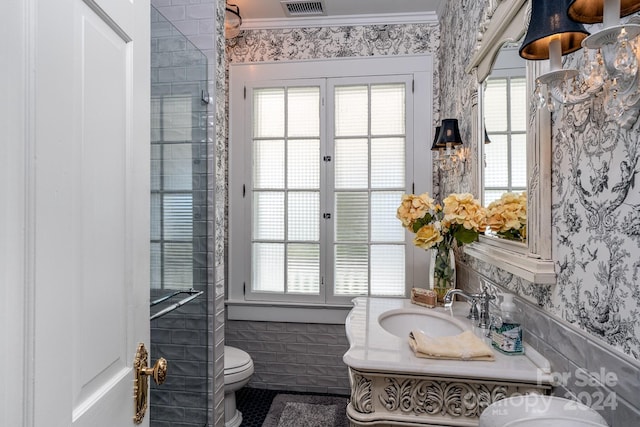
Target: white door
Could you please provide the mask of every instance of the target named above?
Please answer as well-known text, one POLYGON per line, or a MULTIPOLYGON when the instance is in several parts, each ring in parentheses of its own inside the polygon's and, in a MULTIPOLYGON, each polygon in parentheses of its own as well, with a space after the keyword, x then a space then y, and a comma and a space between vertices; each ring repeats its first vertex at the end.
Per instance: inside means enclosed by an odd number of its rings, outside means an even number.
MULTIPOLYGON (((7 416, 29 427, 87 426, 96 427, 134 426, 133 361, 138 342, 149 342, 149 2, 141 0, 8 0, 13 13, 0 18, 0 26, 18 17, 20 24, 8 24, 19 32, 14 41, 22 45, 24 56, 14 55, 24 71, 15 84, 23 84, 22 95, 10 93, 18 108, 23 107, 23 141, 10 141, 25 147, 2 150, 18 157, 4 161, 17 169, 8 173, 24 191, 21 197, 5 183, 0 184, 0 194, 23 202, 0 220, 14 221, 3 225, 5 230, 22 230, 9 235, 20 253, 8 256, 22 265, 12 270, 23 282, 25 292, 14 292, 23 309, 11 309, 24 316, 15 320, 24 334, 22 349, 16 349, 25 359, 22 365, 24 382, 17 397, 4 393, 9 402, 20 402, 22 413, 7 416)), ((4 324, 0 327, 14 344, 18 339, 4 324)), ((8 293, 17 288, 11 282, 8 293)))

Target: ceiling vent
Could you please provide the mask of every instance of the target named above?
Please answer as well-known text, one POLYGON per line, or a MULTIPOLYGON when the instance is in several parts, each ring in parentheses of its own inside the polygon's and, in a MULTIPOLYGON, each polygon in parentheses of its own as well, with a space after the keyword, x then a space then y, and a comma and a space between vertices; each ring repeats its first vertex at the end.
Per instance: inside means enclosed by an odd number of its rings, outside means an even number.
POLYGON ((287 17, 293 17, 321 16, 326 15, 325 9, 323 1, 311 0, 284 0, 280 2, 287 17))

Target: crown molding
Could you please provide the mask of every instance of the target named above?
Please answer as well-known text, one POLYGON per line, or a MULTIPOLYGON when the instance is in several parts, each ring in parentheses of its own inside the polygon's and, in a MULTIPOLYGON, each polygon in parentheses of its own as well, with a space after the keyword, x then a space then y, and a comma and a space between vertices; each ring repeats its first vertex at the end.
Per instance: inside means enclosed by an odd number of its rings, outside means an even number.
POLYGON ((241 30, 276 29, 305 28, 314 27, 333 27, 346 26, 369 25, 402 24, 438 24, 438 15, 434 12, 425 12, 423 13, 374 14, 364 15, 347 15, 331 17, 323 16, 317 17, 295 18, 248 19, 243 20, 241 30))

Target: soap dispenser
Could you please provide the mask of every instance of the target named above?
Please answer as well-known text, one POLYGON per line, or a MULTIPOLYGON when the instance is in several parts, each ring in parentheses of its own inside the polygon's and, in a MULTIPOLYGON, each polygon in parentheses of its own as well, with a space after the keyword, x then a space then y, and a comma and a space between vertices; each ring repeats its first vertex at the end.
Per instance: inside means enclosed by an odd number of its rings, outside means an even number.
POLYGON ((511 355, 523 354, 524 350, 522 342, 522 328, 520 323, 518 310, 513 300, 513 294, 503 294, 503 301, 500 305, 501 313, 500 319, 495 323, 491 334, 492 344, 495 348, 503 353, 511 355))

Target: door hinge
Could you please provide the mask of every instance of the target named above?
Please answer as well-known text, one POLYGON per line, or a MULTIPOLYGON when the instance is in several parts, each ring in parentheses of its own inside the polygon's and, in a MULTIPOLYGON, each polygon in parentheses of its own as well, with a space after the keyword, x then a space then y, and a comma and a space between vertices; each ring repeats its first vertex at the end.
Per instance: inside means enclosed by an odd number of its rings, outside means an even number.
POLYGON ((246 295, 246 282, 243 282, 243 295, 246 295))
POLYGON ((415 194, 415 183, 412 183, 412 194, 415 194))
POLYGON ((331 218, 331 214, 329 213, 323 213, 323 219, 329 219, 331 218))
POLYGON ((415 91, 415 80, 412 80, 412 93, 416 92, 415 91))
POLYGON ((243 91, 243 96, 246 101, 246 99, 247 91, 246 86, 244 86, 243 91))
POLYGON ((247 185, 243 184, 242 191, 242 196, 244 199, 246 192, 246 186, 247 185))
POLYGON ((332 160, 331 156, 324 156, 323 159, 324 162, 330 162, 332 160))

